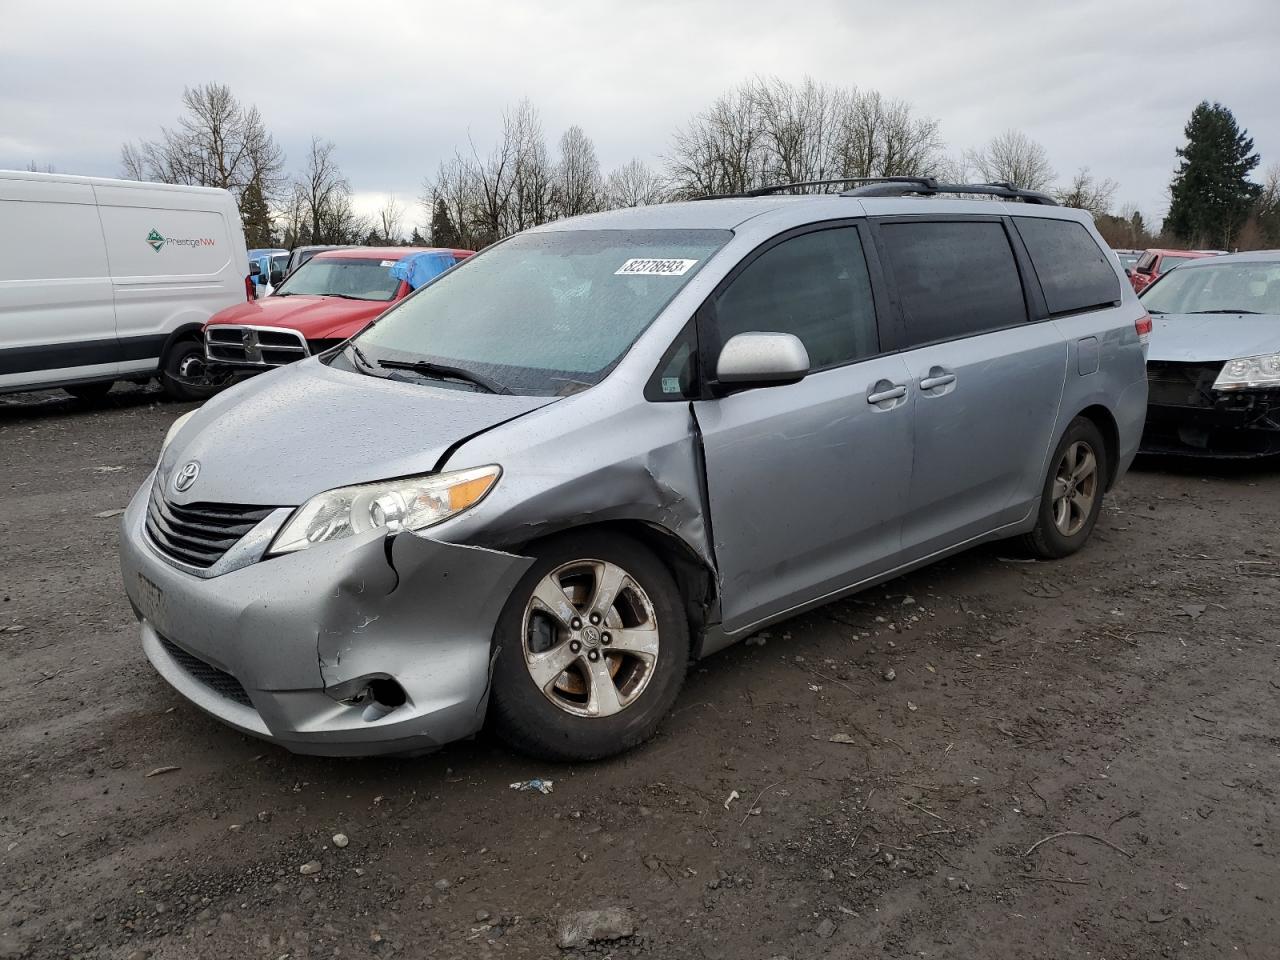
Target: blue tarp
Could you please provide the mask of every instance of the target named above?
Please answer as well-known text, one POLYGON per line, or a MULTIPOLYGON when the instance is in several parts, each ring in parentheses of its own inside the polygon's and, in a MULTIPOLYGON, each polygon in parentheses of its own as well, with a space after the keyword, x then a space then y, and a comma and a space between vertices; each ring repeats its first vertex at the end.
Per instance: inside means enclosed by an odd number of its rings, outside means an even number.
POLYGON ((445 251, 430 251, 407 255, 389 268, 391 276, 409 283, 412 289, 417 289, 455 264, 456 260, 452 253, 445 251))

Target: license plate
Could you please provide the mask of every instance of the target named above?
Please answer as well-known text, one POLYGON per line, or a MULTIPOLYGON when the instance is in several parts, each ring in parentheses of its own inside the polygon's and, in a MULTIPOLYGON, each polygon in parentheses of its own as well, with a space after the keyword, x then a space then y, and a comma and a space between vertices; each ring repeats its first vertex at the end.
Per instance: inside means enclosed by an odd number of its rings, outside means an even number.
POLYGON ((145 618, 158 630, 163 630, 163 623, 165 612, 165 603, 163 590, 140 572, 137 576, 138 586, 138 605, 145 618))

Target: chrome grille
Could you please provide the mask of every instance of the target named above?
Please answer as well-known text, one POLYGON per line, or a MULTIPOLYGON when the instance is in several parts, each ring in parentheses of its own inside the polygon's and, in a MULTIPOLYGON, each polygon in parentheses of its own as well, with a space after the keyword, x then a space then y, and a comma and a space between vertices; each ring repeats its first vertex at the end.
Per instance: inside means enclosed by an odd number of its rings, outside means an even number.
POLYGON ((160 641, 165 650, 180 667, 196 680, 216 693, 228 699, 245 706, 252 707, 252 702, 241 683, 234 677, 184 650, 161 635, 160 641))
POLYGON ((211 362, 262 367, 283 365, 306 357, 310 353, 305 340, 299 332, 289 329, 217 324, 205 328, 206 356, 211 362))
POLYGON ((153 485, 146 518, 146 530, 151 540, 162 553, 184 564, 205 569, 217 562, 227 550, 273 511, 272 507, 198 503, 180 506, 168 502, 161 492, 161 486, 158 482, 153 485))

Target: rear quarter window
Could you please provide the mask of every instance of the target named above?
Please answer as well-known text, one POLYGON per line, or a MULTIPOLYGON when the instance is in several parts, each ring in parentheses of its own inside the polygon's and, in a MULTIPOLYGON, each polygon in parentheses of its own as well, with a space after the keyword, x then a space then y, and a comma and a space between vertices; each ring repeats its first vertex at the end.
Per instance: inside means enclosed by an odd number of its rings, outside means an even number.
POLYGON ((1083 225, 1075 221, 1025 217, 1016 217, 1015 222, 1032 261, 1051 315, 1071 313, 1116 304, 1121 298, 1119 282, 1107 256, 1083 225))

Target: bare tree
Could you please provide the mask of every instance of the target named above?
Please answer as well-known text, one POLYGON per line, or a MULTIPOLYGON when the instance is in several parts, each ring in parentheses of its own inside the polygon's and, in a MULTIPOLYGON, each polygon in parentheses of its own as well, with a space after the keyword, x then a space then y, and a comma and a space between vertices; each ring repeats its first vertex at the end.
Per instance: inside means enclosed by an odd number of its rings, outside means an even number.
POLYGON ((504 136, 512 145, 513 167, 513 182, 510 201, 502 226, 502 236, 546 222, 554 217, 555 189, 555 175, 549 158, 539 114, 529 100, 525 99, 505 117, 504 136))
POLYGON ((667 165, 667 177, 673 196, 679 200, 711 195, 743 192, 761 185, 769 165, 768 146, 759 124, 755 83, 745 83, 718 97, 709 109, 695 116, 686 127, 676 132, 667 165))
POLYGON ((1086 210, 1096 219, 1108 214, 1118 186, 1116 182, 1108 178, 1100 180, 1094 178, 1087 166, 1079 169, 1070 182, 1054 191, 1056 198, 1062 205, 1086 210))
POLYGON ((737 86, 677 133, 668 163, 668 176, 674 192, 681 197, 740 192, 768 183, 790 183, 841 177, 872 177, 906 175, 934 175, 947 165, 937 120, 916 115, 907 102, 885 98, 876 91, 832 88, 808 79, 797 86, 775 78, 762 78, 737 86))
POLYGON ((350 186, 337 164, 334 154, 336 148, 334 142, 312 137, 303 171, 294 181, 292 202, 299 206, 307 243, 317 244, 337 244, 358 242, 368 233, 368 227, 355 212, 351 200, 350 186))
POLYGON ((764 177, 771 182, 790 183, 820 179, 833 175, 838 162, 834 155, 840 114, 846 98, 840 91, 835 91, 808 78, 798 87, 776 78, 757 80, 753 86, 759 125, 769 156, 764 177))
POLYGON ((640 159, 632 159, 610 173, 605 181, 603 192, 605 208, 610 209, 640 206, 663 202, 665 196, 661 181, 655 172, 640 159))
POLYGON ((392 194, 388 194, 383 205, 379 211, 374 229, 384 243, 391 245, 400 245, 403 240, 402 227, 404 212, 403 208, 392 194))
POLYGON ((182 100, 184 112, 174 129, 163 128, 159 139, 123 144, 121 159, 124 175, 134 179, 226 188, 242 199, 251 182, 269 199, 277 197, 285 183, 283 153, 269 133, 257 108, 241 104, 226 85, 211 83, 184 89, 182 100))
POLYGON ((1019 130, 1011 129, 995 137, 980 149, 969 151, 966 158, 984 180, 991 182, 1009 182, 1023 189, 1042 191, 1050 188, 1056 176, 1050 164, 1047 152, 1043 146, 1019 130))
POLYGON ((593 142, 579 126, 573 125, 566 130, 559 142, 560 158, 556 168, 555 190, 554 194, 556 214, 561 217, 571 217, 599 210, 602 185, 599 164, 593 142))
POLYGON ((456 152, 454 157, 440 164, 434 177, 426 181, 421 202, 431 219, 431 241, 436 245, 476 248, 481 246, 475 230, 479 192, 478 179, 467 159, 456 152))

